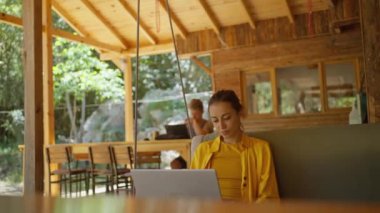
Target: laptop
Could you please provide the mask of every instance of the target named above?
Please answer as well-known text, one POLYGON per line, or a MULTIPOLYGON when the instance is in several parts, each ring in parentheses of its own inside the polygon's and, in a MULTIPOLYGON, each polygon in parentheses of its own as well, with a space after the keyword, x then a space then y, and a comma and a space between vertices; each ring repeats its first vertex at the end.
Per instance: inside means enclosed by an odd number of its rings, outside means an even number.
POLYGON ((135 197, 144 197, 167 198, 178 197, 210 199, 221 199, 219 187, 215 170, 211 169, 199 170, 189 170, 185 169, 171 170, 143 169, 132 169, 131 174, 136 192, 135 197))
POLYGON ((189 131, 186 124, 177 124, 175 125, 165 125, 166 134, 157 136, 156 138, 157 140, 164 139, 190 139, 190 136, 189 131))

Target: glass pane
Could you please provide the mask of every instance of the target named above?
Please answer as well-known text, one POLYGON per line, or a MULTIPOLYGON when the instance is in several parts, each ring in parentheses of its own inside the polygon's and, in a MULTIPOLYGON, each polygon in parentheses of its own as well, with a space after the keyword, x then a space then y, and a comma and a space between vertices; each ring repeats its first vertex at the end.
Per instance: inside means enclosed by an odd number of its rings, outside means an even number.
POLYGON ((353 63, 349 62, 343 62, 345 63, 329 64, 325 64, 327 84, 328 106, 330 108, 338 108, 351 107, 354 100, 354 93, 356 92, 355 81, 355 67, 353 63))
POLYGON ((260 73, 256 73, 247 75, 247 82, 246 89, 248 108, 249 114, 267 114, 273 112, 272 99, 272 90, 271 85, 270 76, 269 72, 264 72, 260 73))
POLYGON ((280 114, 285 115, 319 112, 321 111, 321 104, 320 85, 318 71, 318 66, 316 64, 308 66, 302 66, 282 68, 277 69, 277 85, 279 101, 280 114))

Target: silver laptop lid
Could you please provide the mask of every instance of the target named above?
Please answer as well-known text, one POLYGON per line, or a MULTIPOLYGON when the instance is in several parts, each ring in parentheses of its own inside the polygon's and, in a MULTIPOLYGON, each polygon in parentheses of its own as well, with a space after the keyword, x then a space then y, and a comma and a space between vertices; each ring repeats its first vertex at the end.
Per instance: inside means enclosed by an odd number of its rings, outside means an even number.
POLYGON ((210 199, 220 199, 221 197, 215 170, 211 169, 201 170, 189 170, 185 169, 173 170, 141 169, 133 169, 131 172, 136 193, 136 197, 154 197, 158 198, 177 197, 209 198, 210 199))

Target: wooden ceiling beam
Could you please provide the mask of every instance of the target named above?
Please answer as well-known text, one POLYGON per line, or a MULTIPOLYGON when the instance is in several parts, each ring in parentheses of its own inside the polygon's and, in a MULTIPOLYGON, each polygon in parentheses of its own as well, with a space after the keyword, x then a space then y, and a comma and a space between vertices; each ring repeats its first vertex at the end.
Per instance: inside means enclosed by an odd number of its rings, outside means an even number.
POLYGON ((244 13, 247 18, 248 22, 250 25, 252 29, 256 29, 256 26, 254 18, 252 16, 249 11, 248 2, 247 4, 246 0, 240 0, 240 3, 242 7, 244 13))
POLYGON ((125 40, 123 36, 114 28, 112 26, 110 22, 102 15, 101 14, 89 1, 90 0, 81 0, 81 1, 93 14, 104 26, 105 27, 115 36, 124 47, 124 48, 128 48, 129 45, 128 44, 125 40))
POLYGON ((288 18, 290 23, 293 24, 294 24, 294 17, 292 12, 291 9, 289 2, 289 0, 282 0, 284 1, 287 15, 288 18))
MULTIPOLYGON (((140 54, 145 56, 148 55, 153 55, 166 53, 173 52, 174 50, 174 46, 172 42, 168 42, 170 43, 164 43, 155 45, 141 46, 139 52, 140 50, 140 54)), ((131 56, 135 56, 136 54, 137 49, 135 48, 131 48, 125 51, 124 51, 120 54, 113 52, 106 51, 101 53, 100 56, 101 60, 107 60, 120 59, 120 57, 131 56)))
POLYGON ((124 50, 125 51, 122 47, 119 47, 107 44, 107 43, 100 42, 96 40, 90 38, 77 35, 71 33, 63 30, 58 29, 54 29, 53 28, 52 33, 54 37, 59 37, 78 43, 80 43, 88 45, 92 47, 107 51, 110 51, 121 54, 124 50))
POLYGON ((202 8, 205 12, 208 18, 212 25, 212 28, 217 35, 219 36, 221 34, 220 29, 220 25, 217 20, 215 15, 210 8, 207 3, 206 0, 198 0, 202 8))
MULTIPOLYGON (((182 39, 186 39, 186 37, 188 33, 187 31, 176 15, 174 14, 172 10, 171 11, 171 16, 172 22, 173 22, 175 27, 182 38, 182 39)), ((165 0, 159 0, 159 2, 162 8, 165 10, 166 14, 168 14, 168 10, 167 9, 165 0)))
MULTIPOLYGON (((72 41, 79 43, 81 43, 106 51, 110 51, 115 53, 119 53, 119 54, 125 51, 122 47, 113 46, 90 38, 72 34, 72 33, 63 30, 57 29, 52 29, 52 34, 54 37, 58 37, 72 41)), ((0 22, 12 25, 16 27, 18 27, 22 28, 22 19, 14 16, 9 15, 2 13, 0 13, 0 22)))
POLYGON ((193 62, 203 70, 210 76, 212 76, 212 70, 207 66, 199 59, 195 56, 191 56, 193 57, 190 57, 191 61, 193 62))
POLYGON ((67 24, 72 28, 80 35, 86 37, 88 36, 88 33, 80 26, 76 23, 69 13, 60 6, 57 2, 58 1, 52 1, 52 7, 55 12, 63 19, 64 19, 67 24))
MULTIPOLYGON (((149 31, 149 29, 146 24, 142 21, 141 22, 142 17, 140 15, 140 28, 144 35, 146 36, 150 43, 155 44, 157 44, 157 40, 153 34, 153 33, 149 31)), ((126 1, 127 0, 119 0, 120 3, 126 11, 133 19, 135 22, 136 24, 137 22, 137 14, 132 8, 126 1)))
POLYGON ((0 13, 0 23, 3 23, 8 24, 13 26, 22 28, 23 27, 22 24, 22 19, 18 17, 13 16, 5 14, 6 13, 0 13))

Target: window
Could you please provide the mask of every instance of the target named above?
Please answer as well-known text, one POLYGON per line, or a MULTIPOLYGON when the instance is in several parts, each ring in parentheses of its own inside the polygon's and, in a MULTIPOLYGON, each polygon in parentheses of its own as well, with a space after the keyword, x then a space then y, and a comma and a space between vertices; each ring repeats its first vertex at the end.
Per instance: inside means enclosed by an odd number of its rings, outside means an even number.
POLYGON ((340 108, 351 107, 355 99, 356 86, 355 79, 355 64, 351 62, 344 62, 340 63, 333 63, 325 65, 326 75, 326 86, 328 102, 328 108, 340 108))
POLYGON ((264 114, 285 116, 307 114, 318 113, 344 109, 351 107, 354 101, 358 86, 357 72, 358 70, 357 59, 334 62, 322 62, 313 64, 288 67, 280 67, 270 71, 248 72, 245 75, 245 89, 246 107, 249 115, 260 115, 264 114))
POLYGON ((294 67, 280 68, 276 70, 277 78, 277 87, 279 99, 279 110, 281 115, 301 114, 308 113, 317 112, 321 111, 321 101, 320 86, 318 70, 318 64, 307 66, 300 66, 294 67))
POLYGON ((258 73, 249 73, 246 79, 247 83, 246 84, 246 91, 247 97, 246 95, 248 106, 248 110, 249 114, 267 114, 273 112, 272 95, 271 83, 270 74, 269 72, 260 72, 258 73))

